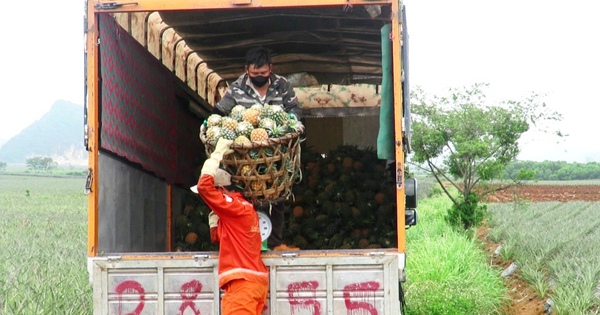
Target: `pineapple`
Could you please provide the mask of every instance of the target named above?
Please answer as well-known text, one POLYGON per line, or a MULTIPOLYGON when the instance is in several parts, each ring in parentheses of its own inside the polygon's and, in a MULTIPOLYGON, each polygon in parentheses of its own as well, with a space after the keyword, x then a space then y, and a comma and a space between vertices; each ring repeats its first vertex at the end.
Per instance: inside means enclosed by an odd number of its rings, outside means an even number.
POLYGON ((260 112, 259 110, 253 108, 249 108, 251 109, 248 109, 244 112, 242 117, 243 121, 246 121, 250 123, 255 127, 257 127, 259 122, 260 112))
POLYGON ((240 121, 242 122, 238 122, 236 129, 237 130, 235 130, 238 136, 242 136, 249 137, 254 127, 250 122, 246 121, 240 121))
POLYGON ((198 235, 194 232, 190 232, 186 235, 185 240, 185 242, 191 245, 195 244, 198 239, 198 235))
POLYGON ((177 216, 175 222, 175 226, 179 228, 186 228, 189 222, 188 217, 185 215, 181 214, 177 216))
POLYGON ((251 186, 252 191, 260 191, 264 189, 266 189, 266 185, 264 181, 256 180, 254 181, 252 181, 250 186, 251 186))
POLYGON ((222 116, 221 116, 217 114, 212 114, 207 118, 206 123, 207 121, 207 127, 218 126, 220 126, 221 122, 222 116))
POLYGON ((263 128, 257 128, 251 131, 250 140, 253 142, 264 141, 268 139, 269 137, 267 130, 266 130, 263 128))
POLYGON ((279 125, 283 125, 287 123, 290 119, 290 117, 288 113, 284 110, 282 106, 276 105, 264 105, 264 106, 261 112, 261 118, 269 118, 279 125))
POLYGON ((210 226, 207 224, 201 224, 197 226, 197 234, 205 236, 210 235, 210 226))
POLYGON ((250 109, 254 109, 258 111, 259 111, 259 113, 262 111, 264 106, 260 104, 259 105, 258 103, 253 105, 250 108, 250 109))
POLYGON ((234 143, 245 144, 250 144, 251 142, 249 138, 243 135, 242 135, 235 137, 234 143))
POLYGON ((343 245, 343 239, 342 235, 338 233, 339 234, 334 234, 330 239, 328 244, 330 248, 336 249, 343 245))
POLYGON ((231 130, 227 128, 221 128, 221 137, 222 137, 229 140, 234 140, 236 139, 236 135, 235 131, 231 130))
POLYGON ((221 126, 222 128, 226 128, 230 130, 235 132, 238 122, 234 119, 230 117, 223 117, 221 120, 221 126))
POLYGON ((274 119, 277 124, 282 125, 286 124, 290 119, 290 117, 288 113, 280 106, 272 106, 272 118, 274 119))
POLYGON ((292 163, 290 158, 288 156, 285 160, 284 166, 287 171, 290 172, 294 172, 294 167, 292 163))
POLYGON ((249 157, 255 160, 259 158, 259 150, 255 149, 253 149, 248 152, 249 157))
POLYGON ((260 120, 258 126, 259 128, 263 128, 269 130, 274 128, 275 126, 275 122, 273 119, 266 117, 263 116, 260 120))
POLYGON ((232 109, 229 116, 239 122, 240 121, 242 121, 243 114, 246 110, 246 108, 242 105, 237 105, 232 108, 232 109))
POLYGON ((206 134, 207 138, 210 142, 216 142, 221 135, 222 133, 221 127, 217 126, 211 126, 206 130, 206 134))
POLYGON ((269 118, 273 119, 274 117, 274 112, 273 108, 276 107, 281 107, 279 106, 275 106, 266 104, 262 107, 261 112, 261 118, 269 118))
POLYGON ((244 176, 248 176, 252 175, 252 167, 249 165, 243 165, 240 171, 240 175, 244 176))
POLYGON ((267 147, 263 149, 263 151, 265 155, 265 156, 270 157, 274 156, 274 149, 270 147, 267 147))

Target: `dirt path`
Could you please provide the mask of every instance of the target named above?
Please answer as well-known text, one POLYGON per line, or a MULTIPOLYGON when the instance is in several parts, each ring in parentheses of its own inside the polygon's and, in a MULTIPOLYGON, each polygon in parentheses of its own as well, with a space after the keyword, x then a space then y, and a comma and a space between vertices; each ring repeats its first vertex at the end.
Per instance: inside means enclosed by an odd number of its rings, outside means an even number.
MULTIPOLYGON (((502 314, 509 315, 540 315, 545 314, 543 310, 546 299, 543 299, 539 297, 530 285, 519 276, 519 272, 518 271, 506 278, 504 282, 506 287, 508 288, 508 297, 511 302, 502 310, 502 314)), ((478 229, 477 234, 480 240, 485 241, 485 250, 488 254, 493 265, 503 270, 509 266, 513 261, 504 261, 499 257, 494 257, 493 254, 499 244, 492 242, 488 235, 488 226, 483 226, 478 229)))
MULTIPOLYGON (((566 185, 562 186, 554 185, 529 185, 500 192, 489 197, 487 201, 492 203, 501 202, 511 202, 517 198, 528 200, 533 202, 556 201, 564 202, 581 200, 584 201, 600 201, 600 186, 586 185, 566 185)), ((511 302, 502 313, 509 315, 540 315, 545 314, 543 309, 546 298, 542 299, 535 292, 530 285, 525 282, 519 275, 518 271, 511 276, 505 279, 505 284, 509 290, 508 295, 511 302)), ((478 229, 477 234, 480 240, 484 242, 486 251, 489 255, 492 264, 502 269, 504 269, 510 265, 511 261, 503 261, 498 257, 493 257, 494 250, 499 246, 488 237, 488 226, 483 226, 478 229)))

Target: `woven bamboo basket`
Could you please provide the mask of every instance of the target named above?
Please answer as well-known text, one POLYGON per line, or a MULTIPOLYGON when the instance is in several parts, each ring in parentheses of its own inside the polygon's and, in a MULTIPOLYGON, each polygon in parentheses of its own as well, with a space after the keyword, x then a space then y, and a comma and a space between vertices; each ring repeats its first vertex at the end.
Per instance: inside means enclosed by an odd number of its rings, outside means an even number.
MULTIPOLYGON (((279 138, 270 138, 264 141, 245 143, 232 143, 231 148, 234 152, 223 157, 221 166, 232 175, 232 183, 253 203, 259 205, 267 203, 284 201, 292 195, 293 184, 300 181, 302 177, 300 156, 301 152, 300 145, 303 129, 298 132, 287 134, 279 138)), ((209 141, 206 136, 206 128, 200 128, 200 139, 204 144, 207 156, 212 153, 216 145, 216 141, 209 141)))

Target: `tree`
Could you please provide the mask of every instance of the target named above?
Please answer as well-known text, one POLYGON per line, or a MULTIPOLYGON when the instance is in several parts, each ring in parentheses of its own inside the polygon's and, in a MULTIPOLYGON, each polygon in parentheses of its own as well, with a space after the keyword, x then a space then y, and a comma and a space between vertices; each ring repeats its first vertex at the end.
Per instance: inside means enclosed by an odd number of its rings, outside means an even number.
POLYGON ((493 186, 489 185, 492 180, 501 178, 508 164, 516 158, 519 152, 518 139, 534 125, 544 132, 543 123, 550 121, 558 121, 562 119, 560 113, 548 111, 539 94, 534 94, 520 101, 507 101, 494 105, 489 105, 484 90, 489 84, 477 83, 468 88, 450 89, 448 96, 429 98, 422 89, 418 88, 411 93, 411 102, 413 115, 411 144, 414 152, 412 163, 432 174, 453 203, 447 217, 450 223, 461 225, 466 229, 480 224, 486 207, 478 203, 481 198, 492 192, 510 187, 532 177, 532 173, 523 169, 510 183, 493 186), (455 197, 441 182, 447 181, 458 190, 460 197, 455 197))
POLYGON ((57 165, 57 163, 53 161, 53 159, 49 157, 45 157, 38 156, 30 158, 26 159, 26 164, 28 169, 34 171, 48 171, 55 168, 57 165))
POLYGON ((5 171, 7 168, 7 163, 5 162, 0 161, 0 171, 5 171))

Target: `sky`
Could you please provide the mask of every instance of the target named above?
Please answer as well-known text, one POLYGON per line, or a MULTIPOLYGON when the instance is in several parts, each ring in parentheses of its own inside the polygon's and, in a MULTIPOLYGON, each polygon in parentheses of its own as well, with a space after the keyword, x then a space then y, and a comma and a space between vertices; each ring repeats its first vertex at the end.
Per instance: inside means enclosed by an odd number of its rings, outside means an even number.
POLYGON ((600 19, 596 16, 600 11, 600 1, 592 0, 557 1, 553 0, 506 0, 502 1, 476 0, 403 0, 406 7, 410 53, 410 83, 412 87, 419 86, 432 95, 443 95, 448 89, 469 86, 477 82, 490 83, 487 96, 493 100, 519 100, 533 92, 545 95, 544 100, 549 108, 562 114, 563 120, 551 129, 570 135, 562 139, 534 131, 526 133, 520 142, 521 152, 518 159, 539 161, 600 162, 600 145, 593 139, 600 128, 595 114, 600 106, 600 99, 597 94, 600 86, 600 19))
MULTIPOLYGON (((488 98, 502 100, 518 100, 532 92, 546 95, 544 99, 549 108, 563 114, 563 120, 554 127, 569 136, 563 139, 529 131, 520 142, 521 152, 518 159, 539 161, 600 162, 600 147, 594 139, 599 124, 595 114, 600 104, 600 98, 596 95, 600 80, 600 20, 596 16, 600 10, 600 1, 594 0, 506 0, 502 1, 480 0, 403 0, 407 11, 410 54, 410 83, 412 87, 419 86, 432 95, 443 95, 448 89, 469 86, 475 83, 489 83, 488 98)), ((0 27, 11 35, 6 37, 0 53, 0 82, 4 82, 0 94, 0 104, 6 114, 0 115, 0 144, 14 136, 47 113, 56 101, 65 100, 84 105, 84 34, 83 30, 84 4, 83 0, 62 0, 48 1, 36 0, 34 6, 31 2, 19 1, 12 3, 14 14, 5 14, 0 20, 0 27), (17 12, 27 12, 26 16, 17 12)))
POLYGON ((11 4, 11 10, 4 13, 0 19, 0 28, 6 32, 0 52, 0 107, 3 113, 0 117, 0 143, 7 141, 47 113, 57 100, 66 100, 83 106, 84 90, 84 33, 83 29, 84 9, 84 2, 80 0, 62 0, 52 1, 34 0, 33 2, 17 1, 11 4))

